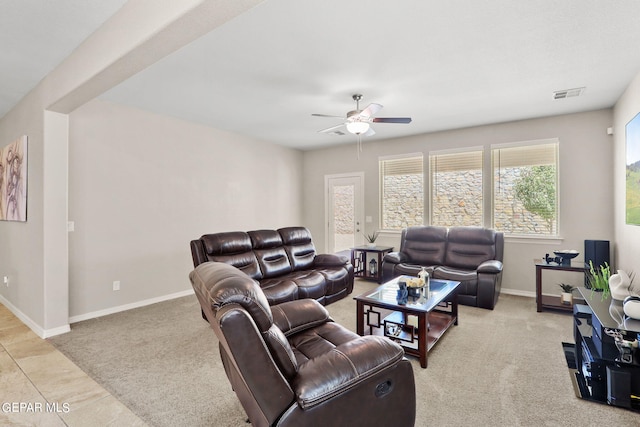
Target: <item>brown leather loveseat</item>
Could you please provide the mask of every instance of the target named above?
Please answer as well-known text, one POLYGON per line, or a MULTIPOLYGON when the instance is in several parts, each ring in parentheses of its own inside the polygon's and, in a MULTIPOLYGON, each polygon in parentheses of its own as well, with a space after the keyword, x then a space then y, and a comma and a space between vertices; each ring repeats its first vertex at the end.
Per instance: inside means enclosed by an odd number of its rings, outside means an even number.
POLYGON ((468 227, 462 226, 449 228, 436 226, 416 226, 406 228, 402 231, 400 251, 387 254, 383 259, 382 268, 383 280, 387 281, 400 275, 416 276, 424 265, 432 278, 462 282, 458 292, 458 301, 463 304, 489 309, 495 308, 500 292, 503 266, 504 236, 502 232, 480 227, 468 227))
POLYGON ((405 358, 403 349, 397 344, 382 336, 360 336, 333 322, 325 308, 314 299, 301 299, 270 306, 260 286, 242 271, 227 264, 209 261, 199 265, 189 276, 203 311, 219 340, 220 353, 227 376, 252 425, 263 426, 414 426, 416 407, 415 383, 411 363, 405 358))
POLYGON ((222 262, 234 266, 259 283, 271 305, 298 299, 312 298, 324 305, 329 304, 345 297, 352 292, 354 281, 353 267, 347 257, 328 254, 317 254, 309 230, 303 227, 289 227, 276 230, 258 230, 246 232, 238 231, 207 234, 190 243, 194 267, 209 261, 222 262))

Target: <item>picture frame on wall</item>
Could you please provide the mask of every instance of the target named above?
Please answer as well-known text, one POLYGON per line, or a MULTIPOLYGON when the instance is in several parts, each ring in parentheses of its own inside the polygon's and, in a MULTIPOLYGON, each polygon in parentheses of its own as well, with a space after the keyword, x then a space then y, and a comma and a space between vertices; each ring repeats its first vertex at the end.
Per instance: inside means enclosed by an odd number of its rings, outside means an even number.
POLYGON ((625 206, 626 224, 636 225, 640 225, 640 112, 632 120, 627 123, 625 131, 626 141, 626 177, 625 181, 626 185, 626 202, 625 206))
POLYGON ((24 135, 0 149, 0 220, 27 222, 27 217, 27 143, 28 137, 24 135))

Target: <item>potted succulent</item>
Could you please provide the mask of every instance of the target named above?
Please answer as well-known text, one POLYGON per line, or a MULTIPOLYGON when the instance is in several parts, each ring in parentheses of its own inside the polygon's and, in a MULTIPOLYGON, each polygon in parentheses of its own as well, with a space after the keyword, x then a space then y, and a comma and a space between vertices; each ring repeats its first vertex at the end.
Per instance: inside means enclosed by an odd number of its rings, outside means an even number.
POLYGON ((587 274, 587 283, 592 292, 591 297, 593 297, 593 292, 602 292, 602 298, 603 300, 607 298, 609 294, 610 290, 609 286, 610 272, 610 266, 605 262, 604 264, 594 268, 592 261, 589 261, 589 269, 586 274, 587 274))
POLYGON ((570 284, 560 283, 559 286, 562 290, 561 297, 561 302, 564 304, 568 305, 572 305, 573 301, 573 292, 576 288, 570 284))
POLYGON ((362 234, 364 235, 369 247, 374 247, 376 246, 375 242, 377 239, 379 235, 379 232, 377 231, 372 232, 374 233, 368 234, 362 234))

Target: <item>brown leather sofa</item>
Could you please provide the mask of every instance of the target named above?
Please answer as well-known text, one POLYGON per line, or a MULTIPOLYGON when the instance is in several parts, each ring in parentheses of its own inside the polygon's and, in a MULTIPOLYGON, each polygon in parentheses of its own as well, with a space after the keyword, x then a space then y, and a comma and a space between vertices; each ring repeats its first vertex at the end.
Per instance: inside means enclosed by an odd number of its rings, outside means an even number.
POLYGON ((414 426, 416 404, 415 385, 412 367, 399 345, 381 336, 360 336, 333 322, 325 308, 314 299, 301 299, 270 306, 262 290, 255 281, 238 269, 223 263, 210 262, 199 265, 190 275, 190 280, 203 310, 219 340, 220 353, 227 376, 252 425, 261 426, 414 426))
POLYGON ((402 274, 416 276, 423 266, 427 269, 431 277, 437 279, 461 281, 458 296, 459 303, 489 309, 495 308, 500 292, 503 266, 504 236, 502 232, 480 227, 460 227, 416 226, 402 230, 400 251, 385 255, 382 265, 383 280, 387 281, 402 274))
POLYGON ((258 230, 246 232, 239 231, 208 234, 190 242, 194 267, 209 261, 223 262, 238 268, 260 284, 270 304, 277 304, 282 302, 305 298, 312 298, 324 305, 329 304, 345 297, 352 292, 354 281, 353 267, 347 257, 328 254, 317 254, 309 230, 303 227, 288 227, 275 230, 258 230))

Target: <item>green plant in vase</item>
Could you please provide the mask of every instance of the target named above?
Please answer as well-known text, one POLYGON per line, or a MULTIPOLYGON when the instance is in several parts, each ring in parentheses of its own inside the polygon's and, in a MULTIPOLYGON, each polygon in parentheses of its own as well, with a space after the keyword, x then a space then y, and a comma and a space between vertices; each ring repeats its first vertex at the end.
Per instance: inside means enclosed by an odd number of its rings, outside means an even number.
POLYGON ((557 285, 562 289, 561 301, 563 304, 567 304, 569 305, 573 304, 573 298, 572 294, 573 292, 576 288, 569 284, 561 283, 557 285))
POLYGON ((594 268, 592 261, 589 261, 589 265, 590 267, 587 273, 587 282, 592 292, 591 297, 593 297, 593 292, 602 292, 602 300, 606 299, 609 295, 610 289, 609 290, 610 267, 606 261, 604 264, 594 268))
POLYGON ((560 287, 561 287, 562 291, 566 293, 571 293, 577 288, 569 284, 561 283, 557 285, 560 287))
POLYGON ((367 242, 368 242, 369 246, 375 246, 375 242, 377 239, 379 235, 379 232, 377 231, 372 232, 374 233, 368 234, 362 234, 364 235, 367 242))

